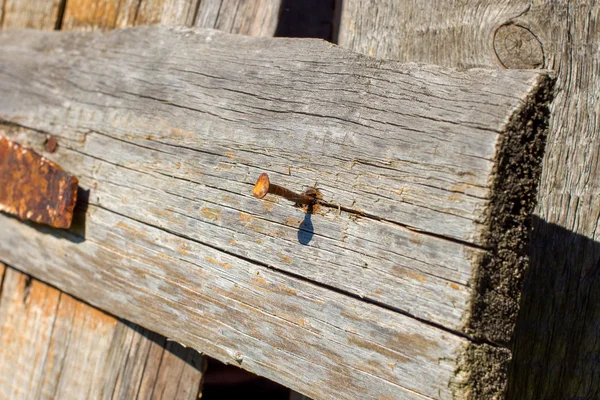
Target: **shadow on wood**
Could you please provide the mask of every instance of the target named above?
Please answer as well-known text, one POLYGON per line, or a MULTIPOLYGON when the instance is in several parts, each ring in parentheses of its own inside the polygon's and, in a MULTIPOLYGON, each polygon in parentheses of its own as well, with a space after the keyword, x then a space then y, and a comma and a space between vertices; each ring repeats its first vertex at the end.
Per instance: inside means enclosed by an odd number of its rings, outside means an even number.
POLYGON ((314 227, 312 223, 311 217, 312 213, 309 212, 305 214, 304 220, 298 229, 298 241, 304 245, 308 245, 312 239, 314 235, 314 227))
POLYGON ((600 243, 559 226, 534 217, 534 231, 530 251, 531 255, 530 268, 525 278, 521 310, 516 327, 514 347, 515 351, 509 383, 509 399, 532 398, 591 399, 600 397, 597 382, 600 371, 600 277, 600 243), (571 397, 576 392, 580 397, 571 397))

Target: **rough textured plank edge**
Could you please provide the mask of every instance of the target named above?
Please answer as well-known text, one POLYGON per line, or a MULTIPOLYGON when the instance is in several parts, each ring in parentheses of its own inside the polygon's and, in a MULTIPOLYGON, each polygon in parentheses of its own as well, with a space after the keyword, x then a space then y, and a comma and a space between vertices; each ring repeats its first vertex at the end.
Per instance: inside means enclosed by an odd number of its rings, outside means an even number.
POLYGON ((503 398, 506 388, 508 366, 511 359, 511 354, 509 350, 504 348, 494 347, 484 344, 482 345, 471 345, 467 347, 459 359, 456 377, 458 378, 465 374, 466 379, 457 379, 458 383, 450 383, 453 390, 453 399, 484 400, 497 400, 503 398))
POLYGON ((552 100, 555 78, 548 76, 539 82, 540 89, 525 101, 518 112, 511 117, 499 148, 499 162, 496 168, 488 217, 489 227, 486 247, 490 249, 483 257, 475 273, 475 287, 470 320, 467 327, 467 332, 477 338, 486 338, 492 341, 507 344, 511 340, 518 313, 524 274, 529 264, 528 252, 530 241, 532 212, 535 208, 537 191, 548 128, 549 114, 549 105, 552 100))

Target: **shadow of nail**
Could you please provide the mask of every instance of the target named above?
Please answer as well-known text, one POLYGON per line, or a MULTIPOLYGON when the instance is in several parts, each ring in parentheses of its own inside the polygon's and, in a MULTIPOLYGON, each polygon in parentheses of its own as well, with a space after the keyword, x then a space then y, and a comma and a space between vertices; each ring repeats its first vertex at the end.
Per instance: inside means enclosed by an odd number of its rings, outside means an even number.
POLYGON ((312 206, 309 206, 304 219, 302 223, 301 223, 299 227, 297 237, 298 235, 298 241, 303 245, 308 245, 312 239, 314 235, 314 228, 311 219, 313 208, 312 206))

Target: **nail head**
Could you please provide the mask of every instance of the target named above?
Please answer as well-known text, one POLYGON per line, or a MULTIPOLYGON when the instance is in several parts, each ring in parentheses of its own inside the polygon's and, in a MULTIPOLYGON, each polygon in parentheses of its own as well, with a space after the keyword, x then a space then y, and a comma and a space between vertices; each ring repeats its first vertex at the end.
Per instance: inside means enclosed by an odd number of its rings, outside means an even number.
POLYGON ((270 182, 267 174, 265 173, 261 173, 253 189, 253 194, 256 198, 261 199, 266 196, 269 190, 270 182))

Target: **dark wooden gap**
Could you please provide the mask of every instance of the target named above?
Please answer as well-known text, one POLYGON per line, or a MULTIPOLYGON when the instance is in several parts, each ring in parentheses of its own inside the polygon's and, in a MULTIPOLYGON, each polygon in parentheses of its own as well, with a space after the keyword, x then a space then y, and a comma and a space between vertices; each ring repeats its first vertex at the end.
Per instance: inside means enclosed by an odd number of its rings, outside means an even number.
POLYGON ((339 25, 334 20, 340 14, 336 12, 336 0, 282 0, 280 11, 279 20, 274 37, 296 37, 319 38, 329 41, 334 41, 334 26, 339 25))
POLYGON ((234 365, 229 365, 222 363, 218 360, 207 357, 207 368, 204 375, 202 395, 202 400, 238 399, 245 398, 267 400, 288 400, 290 397, 290 390, 286 387, 242 369, 234 365))
POLYGON ((57 16, 55 24, 55 30, 61 30, 65 11, 66 7, 67 0, 60 0, 60 2, 58 8, 57 16))

